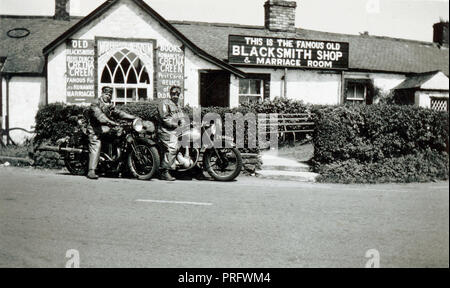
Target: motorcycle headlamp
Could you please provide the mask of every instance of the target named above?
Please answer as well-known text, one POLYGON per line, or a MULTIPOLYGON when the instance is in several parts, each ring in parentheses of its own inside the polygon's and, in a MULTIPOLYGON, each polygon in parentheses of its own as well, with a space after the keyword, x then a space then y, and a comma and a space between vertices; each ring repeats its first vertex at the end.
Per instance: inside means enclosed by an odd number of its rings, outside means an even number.
POLYGON ((143 121, 140 119, 135 119, 133 122, 133 127, 136 132, 141 133, 144 129, 143 121))

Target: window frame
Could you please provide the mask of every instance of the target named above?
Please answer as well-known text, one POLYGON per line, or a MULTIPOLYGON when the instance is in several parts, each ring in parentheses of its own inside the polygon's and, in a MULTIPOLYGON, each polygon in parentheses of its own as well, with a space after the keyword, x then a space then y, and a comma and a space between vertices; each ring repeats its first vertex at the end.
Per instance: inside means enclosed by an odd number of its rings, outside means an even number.
POLYGON ((270 99, 270 86, 271 74, 265 74, 247 73, 248 77, 249 78, 239 78, 238 81, 238 97, 239 105, 243 104, 245 102, 241 101, 241 97, 246 97, 247 99, 246 103, 248 103, 250 98, 254 98, 259 100, 256 101, 261 101, 261 102, 267 99, 270 99), (257 80, 260 81, 260 94, 242 94, 240 93, 240 89, 241 81, 247 81, 245 80, 249 81, 253 80, 257 80))
POLYGON ((445 112, 449 112, 449 98, 445 97, 442 97, 430 96, 430 109, 434 110, 435 111, 443 111, 444 113, 444 110, 439 110, 434 107, 435 106, 433 102, 436 101, 445 101, 446 103, 446 108, 445 112))
MULTIPOLYGON (((261 101, 264 97, 264 82, 262 79, 250 78, 247 78, 243 79, 239 79, 239 91, 238 96, 240 100, 242 96, 243 97, 246 97, 247 99, 254 98, 261 98, 261 101), (258 94, 246 93, 248 94, 241 93, 241 81, 248 81, 248 92, 251 92, 251 81, 259 81, 259 89, 260 93, 258 94)), ((239 101, 240 103, 242 102, 240 101, 239 101)))
POLYGON ((114 93, 113 91, 112 103, 115 105, 126 105, 129 103, 135 103, 140 101, 139 93, 139 89, 146 89, 146 102, 150 97, 150 83, 141 83, 140 81, 145 72, 148 78, 148 81, 151 82, 150 76, 146 67, 138 54, 131 50, 126 48, 122 48, 124 49, 116 50, 105 64, 100 75, 100 85, 113 87, 114 93), (117 73, 122 73, 124 77, 124 83, 114 83, 117 73), (136 83, 128 83, 128 79, 131 73, 136 73, 136 83), (123 68, 122 63, 125 59, 128 60, 130 66, 126 72, 123 68), (101 81, 105 72, 109 73, 110 83, 101 81), (113 58, 116 63, 115 71, 111 71, 111 67, 109 67, 109 63, 113 58), (141 61, 142 66, 139 72, 137 71, 135 65, 135 61, 141 61), (118 98, 118 90, 124 90, 124 98, 118 98), (132 98, 128 97, 129 90, 134 90, 134 95, 132 98), (122 55, 121 59, 117 59, 116 54, 121 53, 122 55), (127 56, 131 54, 134 54, 134 60, 127 56), (125 49, 129 52, 124 52, 125 49))
POLYGON ((345 79, 345 86, 343 98, 343 103, 346 104, 350 104, 357 105, 362 104, 369 105, 373 104, 373 93, 374 89, 373 80, 371 79, 360 79, 349 78, 345 79), (359 98, 355 97, 356 91, 358 85, 363 85, 364 87, 364 98, 359 98), (354 90, 354 94, 353 95, 354 97, 348 98, 347 99, 347 94, 349 90, 349 86, 353 86, 354 90))

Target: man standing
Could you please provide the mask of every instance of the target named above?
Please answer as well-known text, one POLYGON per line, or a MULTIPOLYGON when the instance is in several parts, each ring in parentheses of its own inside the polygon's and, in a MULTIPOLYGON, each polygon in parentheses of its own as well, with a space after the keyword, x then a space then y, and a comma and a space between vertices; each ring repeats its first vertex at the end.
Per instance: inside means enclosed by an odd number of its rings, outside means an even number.
POLYGON ((112 103, 112 97, 113 89, 110 87, 103 87, 102 94, 96 103, 93 103, 88 110, 89 114, 86 117, 89 123, 88 127, 89 137, 89 170, 87 178, 95 180, 99 178, 96 174, 96 170, 99 160, 101 148, 101 143, 100 138, 102 134, 106 134, 110 132, 110 127, 118 126, 119 124, 111 119, 135 120, 137 117, 116 109, 112 103))
POLYGON ((161 142, 162 142, 165 149, 165 153, 161 165, 161 171, 160 180, 173 181, 176 179, 168 171, 174 169, 175 160, 179 149, 179 144, 177 132, 177 128, 186 125, 186 116, 181 109, 178 102, 181 94, 181 87, 173 86, 170 90, 171 99, 162 99, 158 106, 158 109, 160 121, 160 126, 158 130, 158 135, 161 142))

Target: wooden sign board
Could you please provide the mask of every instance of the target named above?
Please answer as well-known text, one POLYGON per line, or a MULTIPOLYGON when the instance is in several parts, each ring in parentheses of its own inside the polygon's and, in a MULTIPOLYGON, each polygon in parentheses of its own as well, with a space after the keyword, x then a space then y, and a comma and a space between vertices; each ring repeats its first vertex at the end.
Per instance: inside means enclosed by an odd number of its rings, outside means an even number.
POLYGON ((349 43, 311 40, 291 39, 253 36, 229 35, 229 63, 252 66, 315 69, 333 70, 334 69, 348 69, 349 63, 349 43))
POLYGON ((95 41, 91 40, 83 40, 69 39, 66 44, 66 98, 68 103, 92 103, 95 99, 95 80, 94 73, 95 41))
POLYGON ((181 87, 182 94, 180 96, 180 104, 183 105, 184 103, 184 75, 185 55, 183 49, 177 46, 159 46, 157 54, 156 77, 156 94, 157 98, 170 98, 170 88, 173 86, 177 86, 181 87))

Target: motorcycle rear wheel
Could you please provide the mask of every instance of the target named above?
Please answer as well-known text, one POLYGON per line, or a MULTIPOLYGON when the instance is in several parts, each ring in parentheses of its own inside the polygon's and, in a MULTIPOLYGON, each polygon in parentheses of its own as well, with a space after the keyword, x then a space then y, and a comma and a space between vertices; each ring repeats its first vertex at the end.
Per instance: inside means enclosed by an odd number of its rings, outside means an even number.
MULTIPOLYGON (((86 176, 88 172, 89 154, 87 153, 76 153, 66 152, 64 155, 64 161, 66 169, 73 175, 78 176, 86 176)), ((73 147, 83 149, 82 145, 76 145, 75 140, 72 136, 65 145, 65 147, 73 147)))
POLYGON ((141 154, 141 157, 138 157, 133 149, 128 156, 128 166, 132 174, 136 179, 141 180, 147 180, 151 179, 158 170, 160 165, 160 159, 158 151, 156 148, 143 139, 139 139, 135 145, 136 151, 141 154), (139 159, 143 157, 145 159, 139 159))
POLYGON ((241 154, 239 150, 235 148, 229 149, 223 148, 225 149, 217 149, 222 158, 226 161, 224 163, 220 163, 216 154, 213 149, 206 151, 203 161, 208 174, 216 180, 224 182, 231 181, 238 177, 243 167, 242 158, 241 154), (230 164, 235 166, 230 166, 230 164))

